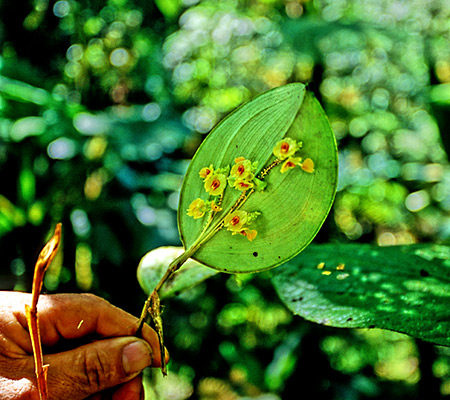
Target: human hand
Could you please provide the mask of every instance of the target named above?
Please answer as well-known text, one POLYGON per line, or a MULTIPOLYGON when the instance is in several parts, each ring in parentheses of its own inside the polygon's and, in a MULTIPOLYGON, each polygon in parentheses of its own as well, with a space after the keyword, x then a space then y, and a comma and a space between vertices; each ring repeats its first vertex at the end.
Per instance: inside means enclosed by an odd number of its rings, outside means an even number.
MULTIPOLYGON (((157 335, 149 326, 145 325, 142 331, 143 340, 133 336, 137 329, 138 319, 97 296, 86 294, 40 295, 38 306, 38 314, 45 364, 49 364, 48 375, 48 390, 50 399, 78 400, 88 398, 96 400, 104 398, 136 400, 145 398, 139 373, 147 366, 160 367, 161 357, 157 335)), ((0 400, 39 399, 34 369, 34 362, 25 313, 25 304, 31 304, 31 294, 16 292, 0 292, 0 400)))

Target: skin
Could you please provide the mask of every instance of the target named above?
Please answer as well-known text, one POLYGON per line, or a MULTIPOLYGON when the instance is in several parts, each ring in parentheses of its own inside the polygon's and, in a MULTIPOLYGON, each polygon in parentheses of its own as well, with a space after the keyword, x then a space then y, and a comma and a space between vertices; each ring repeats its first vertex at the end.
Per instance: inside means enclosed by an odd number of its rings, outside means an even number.
MULTIPOLYGON (((38 306, 39 323, 44 354, 44 363, 49 365, 48 374, 48 385, 49 399, 55 400, 102 399, 138 400, 145 398, 140 373, 146 366, 159 367, 161 363, 158 339, 154 330, 145 324, 142 333, 142 340, 135 337, 138 319, 98 297, 89 294, 40 295, 38 306)), ((25 304, 31 304, 31 294, 16 292, 0 292, 0 400, 39 400, 34 369, 34 361, 25 313, 25 304)))

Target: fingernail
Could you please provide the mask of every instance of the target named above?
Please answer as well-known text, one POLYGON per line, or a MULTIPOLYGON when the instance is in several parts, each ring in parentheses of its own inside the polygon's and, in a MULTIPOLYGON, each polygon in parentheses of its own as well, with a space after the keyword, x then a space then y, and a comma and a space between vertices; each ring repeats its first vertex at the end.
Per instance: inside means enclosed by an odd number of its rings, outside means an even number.
POLYGON ((125 373, 129 375, 141 371, 152 364, 151 347, 142 341, 137 341, 132 343, 125 346, 122 353, 123 361, 123 366, 125 373))

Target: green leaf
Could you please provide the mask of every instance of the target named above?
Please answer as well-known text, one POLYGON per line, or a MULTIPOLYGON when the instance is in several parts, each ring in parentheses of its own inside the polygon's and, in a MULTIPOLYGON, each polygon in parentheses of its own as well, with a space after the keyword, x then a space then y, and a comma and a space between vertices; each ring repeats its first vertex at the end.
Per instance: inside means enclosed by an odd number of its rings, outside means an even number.
POLYGON ((418 245, 387 247, 357 244, 328 244, 311 246, 300 255, 279 269, 273 279, 274 286, 283 302, 295 313, 311 321, 332 327, 361 328, 381 328, 401 332, 436 344, 450 346, 450 247, 439 245, 418 245))
MULTIPOLYGON (((150 294, 166 271, 169 264, 175 259, 183 253, 184 249, 181 247, 172 247, 168 246, 155 249, 147 253, 140 261, 137 272, 137 277, 139 282, 145 293, 150 294)), ((174 273, 166 283, 162 287, 159 292, 161 299, 174 296, 200 283, 208 278, 217 274, 217 271, 210 269, 189 258, 184 264, 183 268, 174 273)))
POLYGON ((30 167, 24 167, 21 171, 19 175, 18 187, 19 191, 19 198, 27 205, 31 204, 35 197, 36 189, 36 183, 34 174, 30 167))
POLYGON ((24 211, 20 208, 15 205, 2 195, 0 195, 0 236, 5 233, 10 231, 15 227, 25 225, 26 221, 26 215, 24 211))
POLYGON ((182 8, 182 4, 180 0, 155 0, 156 5, 160 11, 165 17, 169 19, 173 19, 177 17, 179 14, 182 8))
POLYGON ((49 105, 52 101, 52 95, 48 92, 43 89, 35 87, 25 83, 5 77, 0 77, 0 91, 5 97, 10 98, 23 102, 27 102, 36 104, 40 106, 45 105, 49 105))
POLYGON ((274 349, 274 355, 273 359, 265 371, 264 382, 269 389, 273 391, 280 391, 289 377, 295 372, 297 363, 299 361, 298 350, 303 334, 299 330, 290 332, 286 338, 278 347, 274 349))
POLYGON ((47 125, 43 117, 28 116, 17 120, 11 126, 9 134, 11 139, 14 141, 19 142, 30 136, 38 136, 44 133, 47 129, 47 125))
POLYGON ((304 85, 297 83, 277 88, 260 95, 231 113, 213 129, 197 151, 188 169, 182 187, 178 212, 178 222, 181 238, 189 256, 206 265, 224 272, 255 272, 274 267, 293 257, 309 244, 320 228, 330 209, 336 189, 337 179, 337 153, 335 139, 321 106, 311 93, 305 91, 304 85), (226 228, 219 229, 223 220, 234 208, 242 192, 229 185, 225 188, 221 209, 207 227, 208 213, 203 218, 195 219, 187 215, 187 210, 192 201, 198 198, 207 201, 215 198, 207 194, 199 174, 200 169, 213 165, 214 169, 232 167, 237 157, 244 157, 252 162, 258 162, 255 177, 276 159, 272 153, 276 144, 286 137, 302 142, 303 146, 295 156, 313 159, 316 171, 310 174, 297 167, 282 174, 280 165, 274 168, 263 178, 267 186, 264 190, 252 192, 240 209, 249 213, 260 212, 259 216, 248 228, 257 230, 257 237, 251 242, 241 234, 232 235, 226 228))

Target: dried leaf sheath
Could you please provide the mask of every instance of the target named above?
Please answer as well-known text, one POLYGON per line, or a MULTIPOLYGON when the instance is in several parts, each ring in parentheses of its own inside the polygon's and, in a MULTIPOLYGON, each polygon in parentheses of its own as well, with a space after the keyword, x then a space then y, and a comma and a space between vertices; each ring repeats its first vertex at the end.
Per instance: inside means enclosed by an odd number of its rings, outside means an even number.
POLYGON ((161 315, 161 310, 160 299, 157 291, 154 291, 151 296, 151 304, 149 310, 150 315, 152 319, 154 327, 158 335, 160 347, 161 361, 161 370, 163 375, 166 376, 167 374, 167 370, 165 356, 165 351, 163 335, 163 325, 161 315))
POLYGON ((52 237, 47 243, 40 253, 35 266, 32 288, 32 301, 31 305, 25 305, 26 316, 30 334, 35 362, 35 370, 40 398, 42 400, 48 399, 47 376, 48 365, 43 365, 43 358, 37 309, 37 305, 45 273, 49 265, 53 259, 58 249, 61 238, 61 224, 58 222, 52 237))

